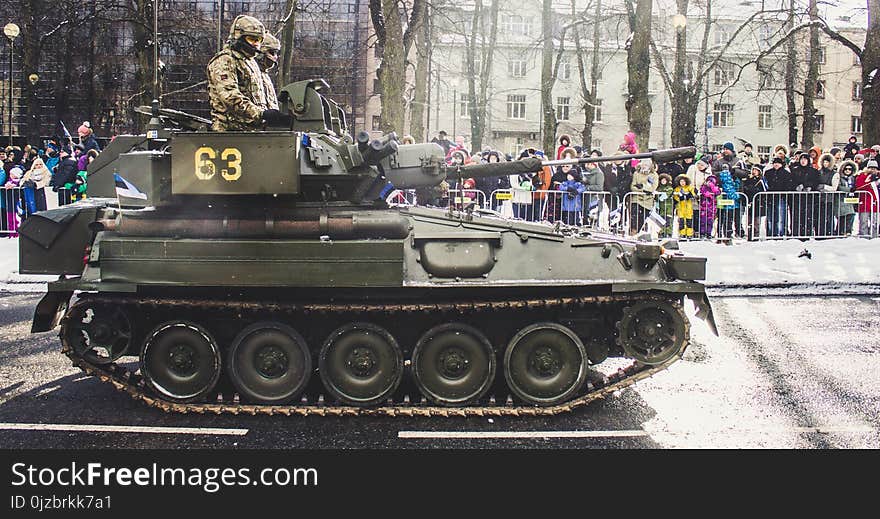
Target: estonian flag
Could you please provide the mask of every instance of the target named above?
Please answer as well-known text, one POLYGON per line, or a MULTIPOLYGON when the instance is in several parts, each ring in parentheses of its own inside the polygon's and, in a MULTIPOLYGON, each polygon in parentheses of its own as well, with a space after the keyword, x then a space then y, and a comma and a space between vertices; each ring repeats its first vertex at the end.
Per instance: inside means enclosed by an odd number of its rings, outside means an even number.
POLYGON ((648 214, 647 220, 661 228, 665 227, 667 222, 665 218, 654 210, 653 210, 648 214))
POLYGON ((123 178, 118 174, 114 173, 115 184, 117 196, 147 200, 148 196, 128 181, 123 178))

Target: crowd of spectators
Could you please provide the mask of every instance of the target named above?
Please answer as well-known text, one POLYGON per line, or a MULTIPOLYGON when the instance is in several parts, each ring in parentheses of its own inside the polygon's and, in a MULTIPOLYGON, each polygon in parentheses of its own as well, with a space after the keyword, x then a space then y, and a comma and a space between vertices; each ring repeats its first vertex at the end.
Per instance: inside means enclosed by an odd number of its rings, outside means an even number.
POLYGON ((7 237, 16 237, 19 224, 33 213, 85 198, 87 190, 87 165, 98 156, 101 150, 88 121, 79 126, 77 140, 69 136, 49 139, 40 145, 10 146, 0 149, 0 222, 0 234, 7 237))
MULTIPOLYGON (((845 146, 822 150, 818 146, 805 150, 778 144, 770 157, 758 157, 750 143, 745 143, 739 151, 732 142, 725 142, 719 152, 704 151, 684 160, 657 165, 646 159, 624 159, 582 164, 547 166, 535 173, 466 180, 472 187, 449 185, 417 194, 418 203, 443 206, 448 203, 448 191, 474 190, 487 207, 498 209, 500 204, 493 192, 508 191, 513 217, 531 220, 561 221, 574 226, 596 223, 597 210, 608 209, 610 223, 627 227, 623 230, 634 233, 646 230, 648 221, 654 222, 662 235, 672 236, 675 229, 682 238, 752 238, 756 236, 781 237, 876 236, 878 224, 880 169, 880 144, 863 148, 852 135, 845 146)), ((534 157, 546 160, 603 156, 603 150, 573 146, 571 136, 561 135, 553 157, 547 157, 541 149, 525 148, 515 157, 490 149, 472 153, 466 148, 462 136, 452 142, 441 132, 433 141, 443 146, 449 165, 511 161, 534 157)), ((639 154, 634 133, 627 132, 613 155, 639 154)))

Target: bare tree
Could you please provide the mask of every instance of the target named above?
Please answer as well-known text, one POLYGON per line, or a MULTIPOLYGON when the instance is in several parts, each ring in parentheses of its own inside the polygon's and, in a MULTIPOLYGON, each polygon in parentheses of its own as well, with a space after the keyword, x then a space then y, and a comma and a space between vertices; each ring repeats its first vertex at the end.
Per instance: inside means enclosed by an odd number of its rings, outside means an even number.
POLYGON ((652 109, 648 93, 648 85, 650 66, 650 50, 653 0, 638 0, 634 7, 633 0, 625 0, 631 34, 627 46, 627 74, 628 95, 625 103, 630 130, 634 131, 640 149, 647 149, 650 135, 652 109))
POLYGON ((548 153, 555 148, 555 136, 557 121, 552 95, 554 81, 553 66, 554 41, 553 24, 553 0, 542 0, 542 57, 541 80, 542 148, 548 153))
MULTIPOLYGON (((592 146, 592 131, 596 113, 599 64, 600 36, 600 23, 602 8, 602 0, 596 0, 594 7, 590 75, 590 84, 588 88, 586 81, 587 75, 583 49, 581 41, 581 30, 583 25, 579 24, 574 27, 573 36, 575 42, 579 84, 581 94, 584 117, 584 125, 581 132, 583 148, 588 149, 592 146)), ((571 11, 573 18, 576 13, 576 1, 571 0, 571 11)))
POLYGON ((425 116, 428 111, 427 103, 430 78, 429 75, 432 50, 432 44, 430 31, 432 22, 433 11, 426 1, 421 4, 423 22, 416 35, 416 50, 417 56, 415 69, 413 91, 413 99, 410 105, 410 133, 416 143, 426 141, 425 116))
POLYGON ((421 16, 424 12, 420 4, 425 0, 413 0, 405 30, 401 13, 401 2, 397 0, 370 0, 369 5, 372 20, 377 39, 377 44, 381 50, 381 63, 377 71, 377 75, 381 88, 381 111, 380 128, 385 132, 400 131, 404 128, 405 108, 404 96, 406 71, 406 59, 418 29, 422 23, 421 16))
POLYGON ((864 46, 860 46, 848 38, 833 29, 823 20, 820 27, 829 37, 845 46, 857 56, 862 66, 862 104, 861 119, 864 144, 880 143, 880 81, 878 77, 880 66, 880 0, 866 0, 867 10, 867 30, 864 46))
MULTIPOLYGON (((813 24, 809 30, 809 57, 805 81, 802 106, 803 114, 801 138, 801 145, 804 150, 810 149, 813 145, 815 118, 816 111, 814 102, 817 92, 819 65, 819 27, 813 24)), ((809 0, 808 14, 811 21, 818 20, 817 0, 809 0)))
POLYGON ((493 62, 497 39, 497 27, 499 8, 499 0, 492 0, 487 14, 484 10, 482 0, 475 0, 474 10, 472 18, 471 31, 465 48, 466 58, 468 90, 468 103, 471 127, 471 146, 474 151, 481 150, 487 124, 487 114, 489 102, 489 87, 493 62), (479 54, 480 58, 479 62, 480 66, 479 71, 475 67, 475 58, 479 54))

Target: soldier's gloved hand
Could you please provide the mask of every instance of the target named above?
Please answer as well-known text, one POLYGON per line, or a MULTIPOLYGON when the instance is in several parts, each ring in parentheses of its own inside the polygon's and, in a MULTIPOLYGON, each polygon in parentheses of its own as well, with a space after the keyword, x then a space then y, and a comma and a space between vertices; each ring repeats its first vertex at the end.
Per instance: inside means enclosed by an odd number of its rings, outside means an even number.
POLYGON ((262 114, 261 118, 268 126, 285 127, 290 127, 292 124, 292 118, 289 114, 285 114, 275 109, 267 109, 262 114))

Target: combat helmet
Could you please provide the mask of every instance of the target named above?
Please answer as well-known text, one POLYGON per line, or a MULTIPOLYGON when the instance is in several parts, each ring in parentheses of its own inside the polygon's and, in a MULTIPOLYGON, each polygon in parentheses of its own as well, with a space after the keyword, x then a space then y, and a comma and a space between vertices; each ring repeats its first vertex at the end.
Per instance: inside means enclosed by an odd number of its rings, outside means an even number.
POLYGON ((279 53, 281 46, 281 42, 273 35, 268 30, 265 33, 258 60, 264 70, 269 70, 273 68, 277 62, 279 53))
POLYGON ((257 38, 262 42, 266 33, 264 25, 257 19, 248 15, 239 15, 233 21, 230 28, 229 41, 232 46, 250 56, 253 56, 259 51, 244 38, 249 36, 257 38))

